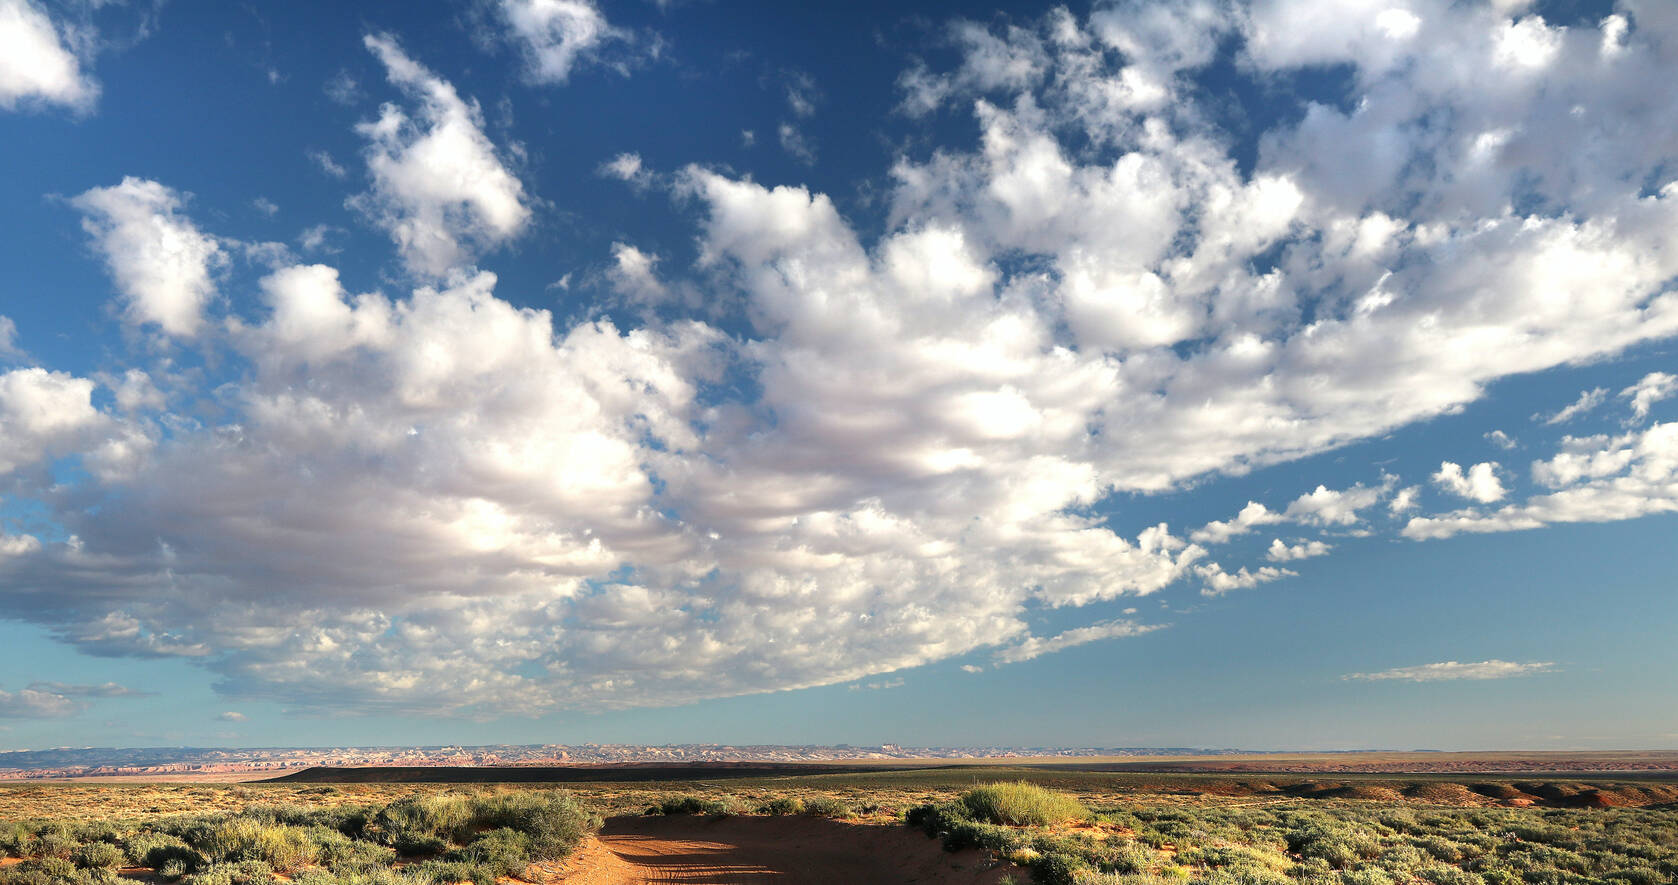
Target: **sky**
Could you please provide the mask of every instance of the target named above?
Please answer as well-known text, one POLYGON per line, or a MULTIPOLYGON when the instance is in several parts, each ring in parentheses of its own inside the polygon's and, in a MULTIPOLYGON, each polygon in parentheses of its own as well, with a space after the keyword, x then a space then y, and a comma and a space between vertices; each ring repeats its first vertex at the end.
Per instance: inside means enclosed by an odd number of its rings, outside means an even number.
POLYGON ((1678 38, 1678 8, 1662 0, 1205 0, 1045 4, 462 0, 226 4, 201 0, 0 0, 0 747, 631 742, 1455 749, 1678 748, 1678 358, 1678 38))

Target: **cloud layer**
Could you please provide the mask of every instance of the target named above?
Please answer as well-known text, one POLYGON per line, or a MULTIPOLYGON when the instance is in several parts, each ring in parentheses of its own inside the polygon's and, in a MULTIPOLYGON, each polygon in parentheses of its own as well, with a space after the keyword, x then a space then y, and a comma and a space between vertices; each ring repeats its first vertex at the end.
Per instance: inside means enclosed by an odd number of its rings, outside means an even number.
MULTIPOLYGON (((1647 89, 1678 69, 1678 19, 1642 3, 1598 24, 1563 29, 1530 15, 1432 0, 1382 7, 1275 0, 1252 4, 1113 5, 1004 26, 953 24, 954 71, 911 67, 900 82, 905 113, 969 117, 978 140, 897 159, 882 234, 863 236, 826 194, 695 165, 653 179, 626 153, 604 169, 636 188, 662 187, 696 211, 697 264, 680 268, 618 241, 604 277, 632 303, 663 306, 635 327, 517 307, 475 263, 529 230, 537 202, 487 135, 478 106, 384 35, 365 39, 403 99, 360 126, 371 186, 351 203, 391 238, 411 281, 387 291, 354 292, 334 266, 280 260, 241 303, 218 301, 214 279, 225 241, 203 232, 168 185, 134 178, 75 198, 129 318, 238 368, 214 389, 154 391, 144 371, 96 398, 100 382, 33 366, 0 377, 0 473, 49 509, 59 531, 0 536, 0 609, 95 654, 192 657, 219 674, 223 692, 309 709, 493 715, 646 704, 846 682, 981 650, 1003 665, 1161 626, 1113 616, 1111 602, 1191 581, 1213 596, 1289 577, 1289 564, 1329 553, 1326 540, 1274 538, 1264 564, 1217 561, 1211 549, 1271 524, 1324 533, 1366 532, 1374 514, 1413 511, 1421 490, 1399 480, 1306 491, 1276 511, 1259 502, 1180 537, 1164 524, 1119 533, 1106 516, 1147 495, 1324 451, 1462 408, 1500 378, 1603 357, 1678 332, 1678 185, 1662 181, 1678 131, 1678 95, 1647 89), (1339 64, 1356 99, 1341 106, 1304 102, 1242 149, 1200 79, 1223 47, 1253 84, 1339 64), (1044 632, 1041 611, 1079 609, 1084 625, 1044 632), (46 468, 76 458, 87 476, 66 488, 46 468), (686 292, 703 292, 708 313, 685 316, 686 292)), ((1550 492, 1512 499, 1494 463, 1443 464, 1433 483, 1475 506, 1411 519, 1403 533, 1420 539, 1674 509, 1675 425, 1656 422, 1618 436, 1577 438, 1531 473, 1550 492)), ((559 81, 603 38, 591 3, 502 3, 541 80, 559 81)), ((1648 379, 1624 395, 1641 426, 1671 385, 1648 379)), ((1464 673, 1549 666, 1489 661, 1387 671, 1464 673)))

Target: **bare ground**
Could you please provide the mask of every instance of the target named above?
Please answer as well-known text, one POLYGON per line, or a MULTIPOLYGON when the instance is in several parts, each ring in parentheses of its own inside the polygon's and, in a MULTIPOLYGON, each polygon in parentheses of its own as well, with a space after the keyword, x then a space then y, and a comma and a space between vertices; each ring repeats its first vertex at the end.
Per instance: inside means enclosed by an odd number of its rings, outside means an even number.
POLYGON ((802 883, 826 885, 913 883, 920 885, 995 885, 1005 873, 979 851, 943 852, 938 842, 908 828, 849 823, 800 816, 711 818, 682 815, 609 818, 597 838, 588 840, 548 880, 579 885, 637 885, 641 883, 802 883))

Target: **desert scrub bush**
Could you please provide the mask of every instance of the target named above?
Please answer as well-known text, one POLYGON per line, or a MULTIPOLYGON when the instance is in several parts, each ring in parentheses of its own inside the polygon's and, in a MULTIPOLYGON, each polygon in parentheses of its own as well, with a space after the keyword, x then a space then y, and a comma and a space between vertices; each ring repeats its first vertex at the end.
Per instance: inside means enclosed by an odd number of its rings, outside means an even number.
POLYGON ((24 858, 34 855, 35 829, 31 824, 21 821, 0 823, 0 857, 9 857, 24 858))
POLYGON ((1082 820, 1092 818, 1089 810, 1072 797, 1024 782, 990 783, 963 793, 960 800, 968 809, 974 819, 997 824, 1020 826, 1049 826, 1075 819, 1082 820))
POLYGON ((1080 877, 1094 871, 1078 859, 1057 853, 1041 854, 1030 864, 1030 871, 1034 885, 1076 885, 1080 877))
POLYGON ((315 860, 315 846, 305 831, 299 828, 262 822, 243 817, 233 816, 196 829, 187 839, 210 863, 223 865, 247 862, 260 862, 282 872, 290 873, 315 860))
POLYGON ((659 804, 649 808, 649 813, 669 815, 689 814, 706 815, 726 815, 731 813, 731 803, 719 800, 711 800, 691 795, 664 799, 659 804))
POLYGON ((113 871, 122 866, 126 858, 125 853, 117 846, 108 842, 99 841, 85 843, 78 847, 72 854, 71 860, 77 867, 90 870, 108 870, 113 871))
POLYGON ((501 828, 484 833, 464 848, 451 854, 448 859, 476 866, 475 874, 487 873, 491 879, 501 876, 516 876, 529 865, 531 858, 531 840, 525 834, 510 828, 501 828))
POLYGON ((757 813, 776 816, 800 814, 803 810, 803 803, 796 797, 778 797, 759 806, 757 813))
POLYGON ((833 818, 848 818, 856 815, 849 804, 835 797, 827 796, 814 796, 803 801, 802 813, 806 815, 833 818))
POLYGON ((68 859, 57 857, 43 857, 0 869, 0 885, 93 885, 96 881, 88 871, 78 869, 68 859))
POLYGON ((388 804, 374 815, 363 828, 364 833, 406 855, 429 854, 447 849, 453 840, 466 836, 473 822, 472 807, 465 796, 443 795, 407 797, 388 804))
MULTIPOLYGON (((521 792, 495 795, 475 800, 473 804, 473 823, 478 826, 511 828, 528 839, 530 857, 537 860, 555 860, 566 856, 583 837, 600 826, 601 821, 581 807, 571 795, 564 793, 521 792)), ((708 813, 726 814, 733 812, 732 803, 716 803, 722 809, 708 813)))
POLYGON ((364 873, 370 870, 391 865, 396 860, 397 852, 392 847, 366 841, 352 839, 338 831, 315 825, 304 831, 315 847, 317 863, 335 873, 364 873))
POLYGON ((121 844, 129 860, 135 865, 160 870, 172 860, 179 860, 184 866, 196 863, 199 855, 189 845, 176 836, 152 830, 142 830, 125 835, 121 844))

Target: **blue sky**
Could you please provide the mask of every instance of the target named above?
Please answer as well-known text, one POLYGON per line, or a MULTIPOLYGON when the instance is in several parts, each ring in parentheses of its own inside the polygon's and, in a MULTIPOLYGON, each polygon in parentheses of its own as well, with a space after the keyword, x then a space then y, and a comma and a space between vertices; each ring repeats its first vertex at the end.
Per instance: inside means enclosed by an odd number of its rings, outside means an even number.
POLYGON ((1678 17, 1667 4, 1416 0, 1049 4, 768 4, 506 0, 375 4, 0 0, 0 542, 0 746, 548 742, 897 743, 1291 748, 1678 747, 1673 574, 1678 573, 1678 292, 1678 97, 1678 17))

